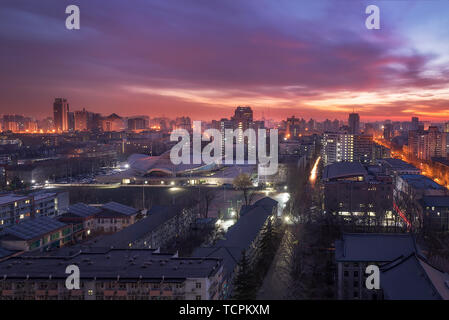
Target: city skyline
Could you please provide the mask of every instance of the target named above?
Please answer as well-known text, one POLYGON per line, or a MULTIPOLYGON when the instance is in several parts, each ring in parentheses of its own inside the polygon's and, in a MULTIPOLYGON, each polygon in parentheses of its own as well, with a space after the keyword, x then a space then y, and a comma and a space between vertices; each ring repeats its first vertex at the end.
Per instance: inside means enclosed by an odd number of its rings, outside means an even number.
POLYGON ((112 0, 106 6, 80 0, 81 30, 69 31, 64 26, 66 3, 53 1, 30 5, 23 1, 5 1, 0 16, 0 37, 5 45, 1 59, 2 78, 8 79, 0 90, 0 114, 20 113, 42 118, 51 115, 50 107, 55 96, 64 96, 70 101, 72 110, 94 110, 102 114, 122 113, 172 117, 187 115, 193 119, 210 120, 229 116, 229 109, 241 105, 252 106, 256 118, 270 118, 280 120, 292 115, 320 120, 337 118, 343 120, 354 110, 364 119, 371 121, 384 119, 405 120, 418 115, 422 120, 445 121, 449 113, 448 100, 449 59, 446 42, 449 22, 445 14, 449 5, 446 1, 433 1, 431 7, 422 1, 378 1, 381 12, 381 30, 367 30, 364 26, 366 1, 337 3, 323 0, 314 3, 282 1, 278 3, 249 1, 244 5, 228 1, 192 3, 136 1, 133 8, 112 0))

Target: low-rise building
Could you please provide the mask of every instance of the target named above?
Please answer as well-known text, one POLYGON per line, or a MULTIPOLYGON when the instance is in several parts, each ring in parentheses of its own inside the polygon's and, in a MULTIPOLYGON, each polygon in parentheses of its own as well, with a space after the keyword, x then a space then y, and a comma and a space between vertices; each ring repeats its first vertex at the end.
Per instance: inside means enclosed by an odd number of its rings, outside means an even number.
POLYGON ((368 265, 375 265, 379 267, 396 259, 413 254, 418 251, 414 238, 409 234, 385 234, 366 233, 362 234, 343 234, 342 239, 335 242, 335 258, 337 266, 337 295, 338 299, 363 299, 372 300, 383 299, 383 295, 382 288, 384 284, 382 277, 380 283, 381 289, 367 289, 365 284, 367 275, 365 272, 368 265))
POLYGON ((64 246, 72 241, 72 227, 55 219, 43 216, 29 219, 4 229, 0 233, 0 246, 6 249, 11 250, 29 251, 38 249, 43 250, 53 248, 58 248, 64 246))
POLYGON ((423 221, 422 222, 423 228, 427 230, 438 231, 449 231, 449 196, 425 196, 419 201, 420 205, 420 216, 423 221))
POLYGON ((104 237, 96 241, 94 245, 98 247, 103 247, 126 248, 130 247, 135 248, 162 248, 175 238, 184 235, 190 228, 196 217, 196 213, 193 209, 178 207, 180 206, 153 206, 149 211, 146 217, 119 232, 104 237))
POLYGON ((101 233, 112 233, 117 232, 131 225, 136 221, 136 217, 140 210, 118 203, 114 202, 110 202, 100 206, 101 210, 99 213, 95 214, 96 221, 95 223, 97 231, 101 233))
POLYGON ((64 214, 57 219, 60 221, 72 225, 73 233, 74 240, 81 240, 86 238, 95 232, 97 227, 96 222, 96 214, 98 214, 102 211, 99 207, 95 207, 87 205, 83 203, 78 203, 68 207, 67 213, 64 214))
POLYGON ((55 217, 63 214, 66 212, 69 205, 69 196, 68 192, 39 192, 30 195, 33 197, 33 206, 34 216, 42 216, 55 217))
POLYGON ((54 217, 62 214, 66 212, 69 202, 69 196, 67 192, 38 192, 27 195, 20 195, 11 193, 0 195, 0 229, 19 223, 22 221, 32 217, 38 217, 43 216, 54 217))
POLYGON ((411 164, 410 164, 402 160, 393 158, 389 158, 385 159, 378 160, 378 161, 382 166, 384 169, 386 174, 391 175, 395 175, 395 176, 407 174, 410 175, 419 175, 422 171, 411 164))
MULTIPOLYGON (((387 226, 393 223, 394 218, 393 213, 393 185, 391 177, 375 170, 371 170, 367 167, 358 162, 341 162, 329 165, 324 168, 323 178, 324 188, 324 212, 328 215, 334 217, 338 223, 349 223, 368 226, 381 225, 387 226)), ((376 166, 372 169, 378 169, 376 166)))
POLYGON ((449 274, 442 271, 429 264, 425 258, 418 254, 414 253, 407 256, 401 257, 381 267, 381 271, 380 278, 384 299, 393 300, 449 300, 449 274))
POLYGON ((0 230, 8 226, 18 223, 22 220, 31 217, 33 210, 32 197, 28 196, 24 196, 10 193, 0 196, 0 230))
POLYGON ((433 180, 425 176, 421 175, 409 174, 404 175, 400 175, 396 180, 395 190, 398 196, 404 196, 418 200, 425 196, 443 196, 449 194, 446 188, 433 181, 433 180))
POLYGON ((159 253, 152 249, 98 249, 78 252, 63 256, 22 256, 10 258, 0 263, 0 300, 151 300, 211 300, 218 299, 221 295, 221 286, 223 269, 221 260, 214 258, 180 258, 173 254, 159 253), (68 275, 65 272, 68 265, 76 265, 80 270, 80 289, 68 290, 65 284, 68 275))
MULTIPOLYGON (((422 210, 422 204, 421 199, 424 197, 442 197, 449 196, 447 189, 432 180, 431 179, 421 175, 401 175, 396 178, 394 193, 395 210, 404 218, 409 228, 416 230, 423 228, 424 218, 423 213, 426 209, 422 210)), ((428 216, 430 219, 430 211, 428 216)))

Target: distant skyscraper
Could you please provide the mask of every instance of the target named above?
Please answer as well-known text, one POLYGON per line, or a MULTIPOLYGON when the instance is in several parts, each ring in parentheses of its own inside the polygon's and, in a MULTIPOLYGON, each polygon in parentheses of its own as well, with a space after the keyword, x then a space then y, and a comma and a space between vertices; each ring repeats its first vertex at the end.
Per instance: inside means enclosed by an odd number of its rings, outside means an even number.
POLYGON ((75 125, 75 130, 78 131, 87 131, 88 129, 89 116, 89 112, 87 111, 83 108, 83 110, 81 111, 75 111, 74 115, 75 125))
POLYGON ((69 112, 67 113, 68 123, 68 131, 74 131, 75 129, 75 117, 73 112, 69 112))
MULTIPOLYGON (((252 126, 253 120, 253 113, 252 109, 248 106, 244 107, 240 106, 238 106, 235 111, 234 117, 232 117, 233 122, 234 120, 235 129, 241 129, 244 133, 244 131, 252 126)), ((238 138, 238 143, 244 143, 243 138, 244 140, 243 134, 240 134, 238 138)))
POLYGON ((355 113, 350 113, 352 114, 349 114, 348 124, 349 128, 349 133, 354 134, 359 134, 360 132, 360 119, 359 114, 355 113))
POLYGON ((417 117, 412 117, 411 124, 411 128, 409 129, 414 130, 418 130, 419 126, 419 118, 417 117))
POLYGON ((384 124, 384 128, 383 135, 384 139, 390 141, 393 137, 393 125, 390 123, 386 123, 384 124))
POLYGON ((428 131, 419 130, 415 130, 409 131, 408 142, 408 153, 409 157, 422 160, 430 160, 435 157, 447 157, 447 135, 439 131, 439 129, 435 126, 430 126, 428 131))
POLYGON ((67 101, 67 99, 60 98, 56 98, 53 105, 54 119, 55 130, 62 132, 68 131, 69 129, 69 121, 68 117, 69 109, 69 105, 67 101))

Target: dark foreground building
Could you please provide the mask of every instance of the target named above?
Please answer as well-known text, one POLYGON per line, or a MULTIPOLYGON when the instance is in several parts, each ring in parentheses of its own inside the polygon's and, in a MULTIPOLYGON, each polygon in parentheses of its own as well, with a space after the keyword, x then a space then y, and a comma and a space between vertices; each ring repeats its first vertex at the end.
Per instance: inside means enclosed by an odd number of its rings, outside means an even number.
POLYGON ((203 300, 218 299, 221 294, 222 275, 223 269, 221 260, 216 258, 178 258, 177 255, 161 253, 151 249, 99 249, 74 252, 70 250, 58 251, 59 256, 22 256, 10 258, 0 263, 0 300, 131 300, 203 300), (79 267, 80 273, 80 289, 69 290, 66 286, 66 280, 69 275, 65 273, 68 265, 75 265, 79 267))

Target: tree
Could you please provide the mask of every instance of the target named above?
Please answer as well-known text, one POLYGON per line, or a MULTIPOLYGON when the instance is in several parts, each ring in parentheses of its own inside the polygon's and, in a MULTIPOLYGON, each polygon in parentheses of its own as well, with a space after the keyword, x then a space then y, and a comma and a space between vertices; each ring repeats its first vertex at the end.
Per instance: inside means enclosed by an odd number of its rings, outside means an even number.
POLYGON ((251 300, 255 299, 256 293, 256 283, 253 270, 252 269, 245 250, 243 250, 241 258, 237 266, 237 270, 233 282, 233 289, 232 293, 233 299, 240 300, 251 300))
POLYGON ((22 189, 26 188, 27 185, 21 180, 20 179, 19 177, 15 176, 12 180, 10 184, 8 189, 13 191, 16 190, 22 189))
POLYGON ((253 193, 252 191, 253 183, 250 176, 248 174, 242 173, 241 173, 233 180, 233 184, 235 189, 240 190, 242 191, 245 203, 245 205, 250 205, 253 193))
POLYGON ((208 188, 207 190, 203 192, 203 199, 205 207, 204 216, 206 218, 208 218, 208 213, 210 205, 213 199, 215 198, 216 194, 215 190, 211 188, 208 188))

